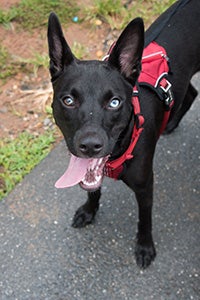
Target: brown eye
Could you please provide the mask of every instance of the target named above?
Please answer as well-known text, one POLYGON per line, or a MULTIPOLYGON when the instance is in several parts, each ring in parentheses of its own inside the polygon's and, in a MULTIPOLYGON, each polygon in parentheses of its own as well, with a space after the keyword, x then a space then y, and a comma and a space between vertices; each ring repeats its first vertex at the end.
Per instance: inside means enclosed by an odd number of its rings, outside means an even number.
POLYGON ((72 96, 67 96, 62 99, 62 100, 64 104, 68 107, 74 107, 75 106, 75 102, 72 96))

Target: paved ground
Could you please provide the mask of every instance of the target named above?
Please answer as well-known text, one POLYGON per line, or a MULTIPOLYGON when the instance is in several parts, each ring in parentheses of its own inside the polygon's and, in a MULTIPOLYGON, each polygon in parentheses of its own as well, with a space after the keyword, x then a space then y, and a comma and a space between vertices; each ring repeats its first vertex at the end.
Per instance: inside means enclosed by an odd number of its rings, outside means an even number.
MULTIPOLYGON (((194 105, 176 132, 166 137, 161 137, 157 149, 155 161, 155 202, 153 214, 154 218, 154 238, 157 249, 157 258, 153 264, 148 270, 140 271, 136 265, 133 257, 134 241, 137 218, 137 209, 133 193, 122 183, 106 179, 103 188, 103 193, 100 210, 94 224, 82 230, 70 228, 73 214, 84 200, 86 194, 78 187, 71 188, 66 190, 58 190, 54 189, 54 183, 66 168, 67 162, 64 143, 62 143, 39 165, 24 180, 0 205, 0 300, 71 300, 75 299, 92 300, 121 300, 125 299, 136 300, 149 300, 200 299, 200 248, 199 212, 200 204, 199 188, 200 170, 200 128, 199 124, 200 114, 200 97, 194 105)), ((196 83, 200 81, 197 76, 196 83)))

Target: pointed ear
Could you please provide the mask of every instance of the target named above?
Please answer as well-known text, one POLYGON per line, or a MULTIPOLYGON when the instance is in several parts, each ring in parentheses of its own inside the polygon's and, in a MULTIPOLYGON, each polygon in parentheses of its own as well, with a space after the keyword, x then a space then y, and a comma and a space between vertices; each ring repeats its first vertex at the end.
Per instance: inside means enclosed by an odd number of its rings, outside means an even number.
POLYGON ((50 71, 52 78, 53 79, 57 77, 64 68, 64 66, 69 65, 75 58, 71 51, 71 50, 66 41, 64 37, 60 23, 58 18, 55 13, 51 13, 49 17, 48 28, 48 43, 49 47, 50 67, 50 71))
POLYGON ((136 18, 128 24, 120 36, 115 45, 110 55, 108 60, 110 64, 117 68, 124 77, 134 86, 136 81, 141 69, 141 59, 143 51, 144 43, 144 26, 142 18, 136 18))

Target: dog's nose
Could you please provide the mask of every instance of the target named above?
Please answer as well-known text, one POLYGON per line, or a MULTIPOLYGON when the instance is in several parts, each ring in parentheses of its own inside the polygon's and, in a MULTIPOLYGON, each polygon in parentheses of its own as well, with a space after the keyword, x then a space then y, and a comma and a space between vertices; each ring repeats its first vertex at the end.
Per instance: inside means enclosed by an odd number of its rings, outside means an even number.
POLYGON ((81 153, 89 157, 93 157, 99 154, 103 148, 103 142, 99 137, 95 136, 88 136, 81 140, 81 141, 79 145, 79 150, 80 148, 81 153))

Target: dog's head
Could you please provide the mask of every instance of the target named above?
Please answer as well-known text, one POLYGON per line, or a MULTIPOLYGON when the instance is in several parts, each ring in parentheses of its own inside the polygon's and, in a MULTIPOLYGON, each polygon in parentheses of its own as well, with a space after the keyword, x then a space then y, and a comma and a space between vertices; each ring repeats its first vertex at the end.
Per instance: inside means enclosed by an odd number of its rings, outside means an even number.
POLYGON ((138 18, 133 20, 124 30, 117 41, 110 55, 106 61, 82 61, 77 59, 73 54, 65 39, 58 18, 53 12, 49 17, 48 36, 50 63, 50 70, 54 93, 53 106, 53 113, 56 123, 63 134, 69 150, 74 156, 86 159, 91 158, 104 158, 111 155, 116 144, 122 134, 130 122, 132 111, 132 106, 131 102, 132 94, 132 89, 140 72, 144 38, 144 28, 142 19, 138 18))

